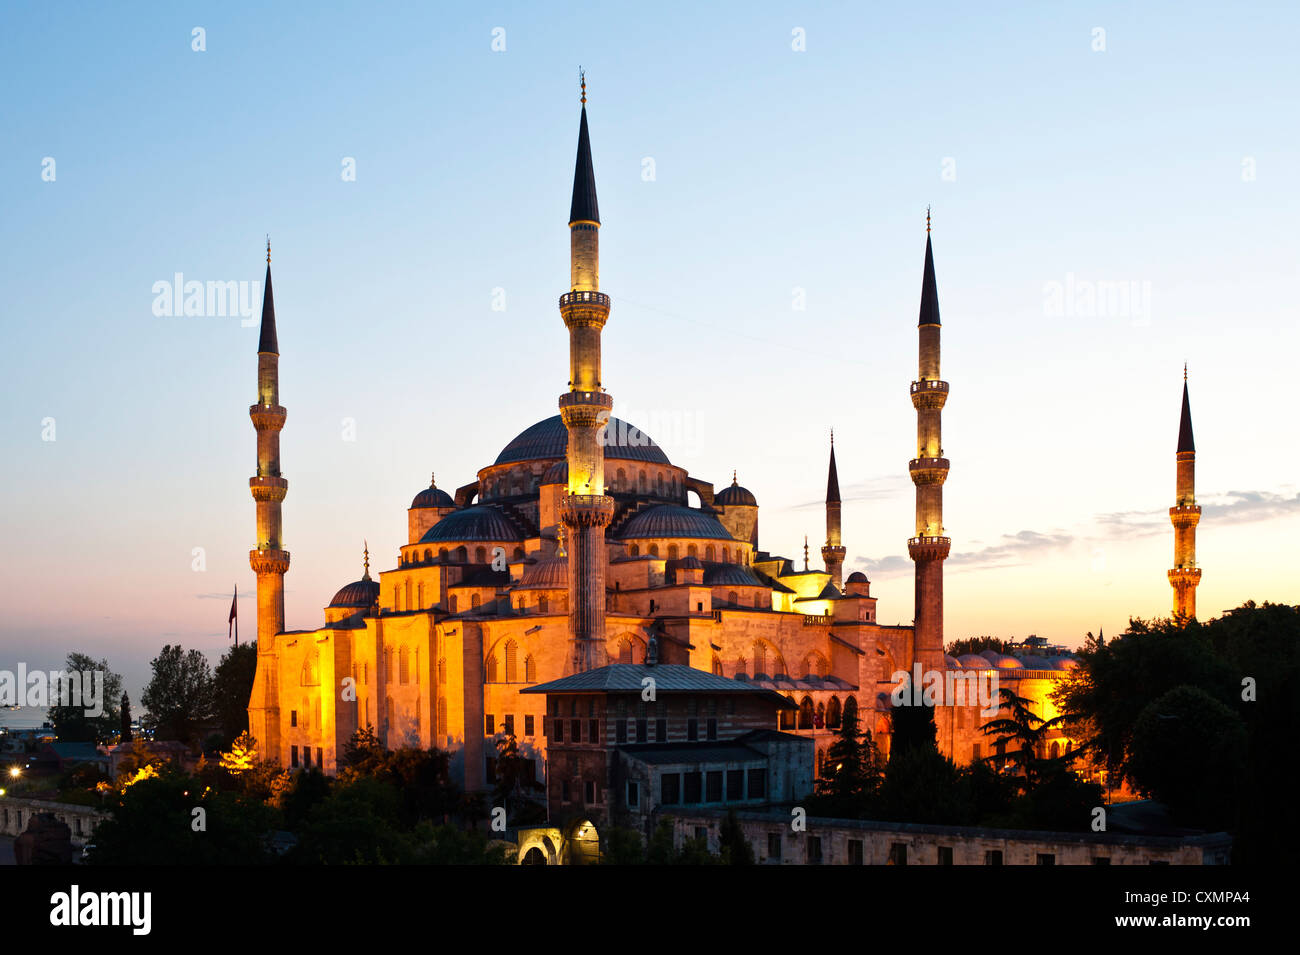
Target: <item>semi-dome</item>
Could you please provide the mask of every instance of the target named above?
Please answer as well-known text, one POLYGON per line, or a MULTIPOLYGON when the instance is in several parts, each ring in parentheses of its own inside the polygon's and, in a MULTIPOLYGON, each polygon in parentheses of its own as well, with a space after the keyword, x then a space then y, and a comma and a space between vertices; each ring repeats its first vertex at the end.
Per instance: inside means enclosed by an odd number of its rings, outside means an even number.
POLYGON ((541 485, 567 485, 568 479, 568 465, 567 460, 561 460, 548 468, 541 481, 541 485))
POLYGON ((374 605, 378 600, 380 588, 379 582, 367 577, 363 579, 346 585, 337 592, 329 603, 328 608, 368 608, 374 605))
POLYGON ((444 491, 436 487, 436 482, 431 478, 431 485, 417 494, 412 501, 410 508, 450 508, 454 506, 453 498, 444 491))
POLYGON ((719 506, 758 506, 754 494, 746 488, 738 485, 734 472, 732 485, 715 494, 714 503, 719 506))
POLYGON ((522 540, 521 534, 498 508, 484 505, 476 505, 452 512, 434 525, 421 539, 420 543, 474 541, 522 540))
POLYGON ((526 569, 523 574, 520 583, 516 589, 566 589, 568 585, 568 558, 553 556, 540 560, 526 569))
POLYGON ((739 565, 721 563, 708 566, 704 578, 704 584, 711 586, 765 586, 746 568, 739 565))
POLYGON ((849 575, 845 583, 870 583, 867 577, 862 571, 855 571, 849 575))
MULTIPOLYGON (((555 415, 531 426, 511 440, 493 462, 497 465, 536 460, 566 457, 568 433, 560 415, 555 415)), ((606 459, 630 460, 667 465, 671 463, 663 451, 646 433, 619 419, 611 416, 606 427, 604 450, 606 459)))
POLYGON ((618 536, 624 539, 677 538, 732 540, 731 536, 718 520, 712 515, 680 505, 663 504, 649 508, 636 514, 623 528, 618 536))

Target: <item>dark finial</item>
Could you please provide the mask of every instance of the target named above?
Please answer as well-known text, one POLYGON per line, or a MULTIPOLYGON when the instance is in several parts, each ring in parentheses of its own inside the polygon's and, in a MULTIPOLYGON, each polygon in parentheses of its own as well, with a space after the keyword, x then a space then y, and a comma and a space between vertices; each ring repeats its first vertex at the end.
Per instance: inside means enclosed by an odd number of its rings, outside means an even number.
POLYGON ((733 486, 738 486, 737 473, 736 469, 733 469, 733 486))
POLYGON ((436 472, 431 472, 431 483, 430 488, 436 488, 436 472))
POLYGON ((585 73, 580 66, 581 103, 584 107, 587 101, 586 94, 585 73))
POLYGON ((363 541, 363 580, 370 580, 369 569, 368 541, 363 541))
POLYGON ((833 426, 830 430, 830 441, 832 448, 834 443, 834 437, 833 426))
POLYGON ((269 237, 269 233, 267 236, 267 259, 266 259, 268 266, 271 262, 271 247, 269 237))
POLYGON ((804 553, 805 572, 809 570, 809 554, 808 539, 805 534, 804 553))
POLYGON ((930 206, 927 206, 926 229, 927 234, 929 234, 931 230, 931 213, 930 206))
POLYGON ((1184 364, 1184 381, 1186 382, 1188 379, 1188 370, 1187 361, 1184 364))

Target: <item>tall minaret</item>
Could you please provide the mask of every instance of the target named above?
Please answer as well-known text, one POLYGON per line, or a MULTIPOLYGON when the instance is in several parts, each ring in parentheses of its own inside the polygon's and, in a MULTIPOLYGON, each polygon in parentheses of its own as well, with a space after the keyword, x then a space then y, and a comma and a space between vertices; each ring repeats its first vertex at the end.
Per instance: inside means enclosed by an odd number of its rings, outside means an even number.
POLYGON ((606 659, 605 636, 605 585, 607 557, 605 530, 613 515, 614 501, 605 494, 603 436, 613 401, 601 385, 601 333, 610 312, 610 297, 599 291, 599 216, 587 121, 585 75, 582 79, 582 108, 569 225, 571 232, 571 290, 560 297, 559 307, 570 336, 570 389, 558 402, 567 431, 568 489, 560 507, 568 544, 569 616, 572 650, 568 672, 580 672, 604 665, 606 659))
POLYGON ((841 542, 841 501, 835 456, 832 429, 826 501, 826 526, 827 540, 821 551, 826 571, 831 575, 832 581, 837 589, 843 591, 842 568, 846 551, 841 542))
POLYGON ((257 739, 261 758, 274 762, 281 761, 276 637, 284 630, 284 575, 289 568, 290 554, 282 548, 281 504, 287 492, 287 482, 280 473, 279 435, 285 423, 287 410, 278 403, 278 350, 270 264, 270 244, 268 238, 264 296, 258 353, 258 401, 248 410, 257 434, 257 474, 248 481, 256 506, 257 547, 249 554, 250 564, 257 576, 257 613, 258 653, 257 668, 248 710, 251 734, 257 739))
POLYGON ((919 322, 919 379, 911 383, 911 400, 917 412, 917 455, 909 464, 910 475, 916 488, 916 535, 908 541, 909 554, 915 563, 915 607, 914 642, 915 658, 925 670, 943 670, 943 562, 950 553, 951 539, 944 535, 942 511, 942 490, 949 471, 949 462, 943 455, 941 440, 941 411, 948 397, 949 385, 940 378, 940 318, 930 233, 930 216, 927 208, 926 245, 919 322))
POLYGON ((1173 590, 1173 613, 1175 620, 1189 620, 1196 617, 1196 589, 1201 579, 1201 571, 1196 565, 1196 529, 1201 513, 1201 507, 1195 503, 1194 479, 1195 453, 1186 370, 1185 366, 1180 426, 1176 458, 1176 503, 1169 511, 1174 530, 1174 567, 1168 571, 1168 578, 1173 590))

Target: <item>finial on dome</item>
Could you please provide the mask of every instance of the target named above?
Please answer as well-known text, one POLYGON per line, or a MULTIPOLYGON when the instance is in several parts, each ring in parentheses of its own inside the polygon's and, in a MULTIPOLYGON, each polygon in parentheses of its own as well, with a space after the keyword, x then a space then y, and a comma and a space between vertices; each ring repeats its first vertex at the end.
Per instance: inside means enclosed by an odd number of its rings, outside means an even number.
POLYGON ((268 233, 267 238, 267 257, 266 259, 268 266, 271 262, 271 246, 268 233))
POLYGON ((436 472, 431 472, 431 482, 430 489, 436 488, 436 472))
POLYGON ((738 486, 737 474, 737 470, 733 468, 733 482, 732 486, 738 486))
POLYGON ((926 231, 928 235, 931 231, 931 207, 927 204, 926 227, 926 231))
POLYGON ((585 73, 580 66, 581 103, 584 107, 587 101, 586 94, 585 73))
POLYGON ((368 541, 363 541, 363 577, 362 579, 367 581, 371 580, 369 573, 368 541))
POLYGON ((556 557, 566 557, 565 542, 565 534, 564 525, 560 524, 557 528, 557 546, 556 557))

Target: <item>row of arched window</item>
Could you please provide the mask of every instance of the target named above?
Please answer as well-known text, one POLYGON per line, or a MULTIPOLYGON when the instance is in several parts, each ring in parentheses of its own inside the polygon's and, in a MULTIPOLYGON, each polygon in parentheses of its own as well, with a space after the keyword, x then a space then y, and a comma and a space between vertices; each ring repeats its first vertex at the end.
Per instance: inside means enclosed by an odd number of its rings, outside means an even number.
MULTIPOLYGON (((398 566, 403 567, 434 563, 469 563, 471 552, 466 544, 452 549, 441 547, 437 549, 436 558, 432 548, 415 548, 402 552, 398 566)), ((495 547, 475 546, 473 553, 473 562, 479 564, 489 563, 492 559, 495 547)), ((514 546, 511 559, 524 559, 525 553, 523 546, 514 546)))
MULTIPOLYGON (((733 563, 733 552, 729 546, 723 546, 719 552, 712 544, 704 546, 703 561, 715 562, 720 552, 722 563, 733 563)), ((734 552, 734 562, 748 566, 750 557, 743 547, 737 547, 734 552)), ((677 559, 682 556, 680 544, 667 544, 666 551, 667 559, 677 559)), ((646 555, 656 557, 661 556, 661 545, 656 542, 648 545, 645 551, 646 555)), ((685 556, 698 558, 702 555, 697 544, 686 544, 685 556)), ((632 542, 627 550, 630 557, 642 556, 641 545, 632 542)))
MULTIPOLYGON (((504 649, 504 673, 499 663, 497 654, 493 652, 485 662, 485 682, 490 683, 504 682, 509 683, 521 682, 518 657, 519 649, 517 642, 512 639, 506 642, 504 649)), ((535 658, 530 654, 523 659, 522 682, 532 683, 537 681, 535 658)))

